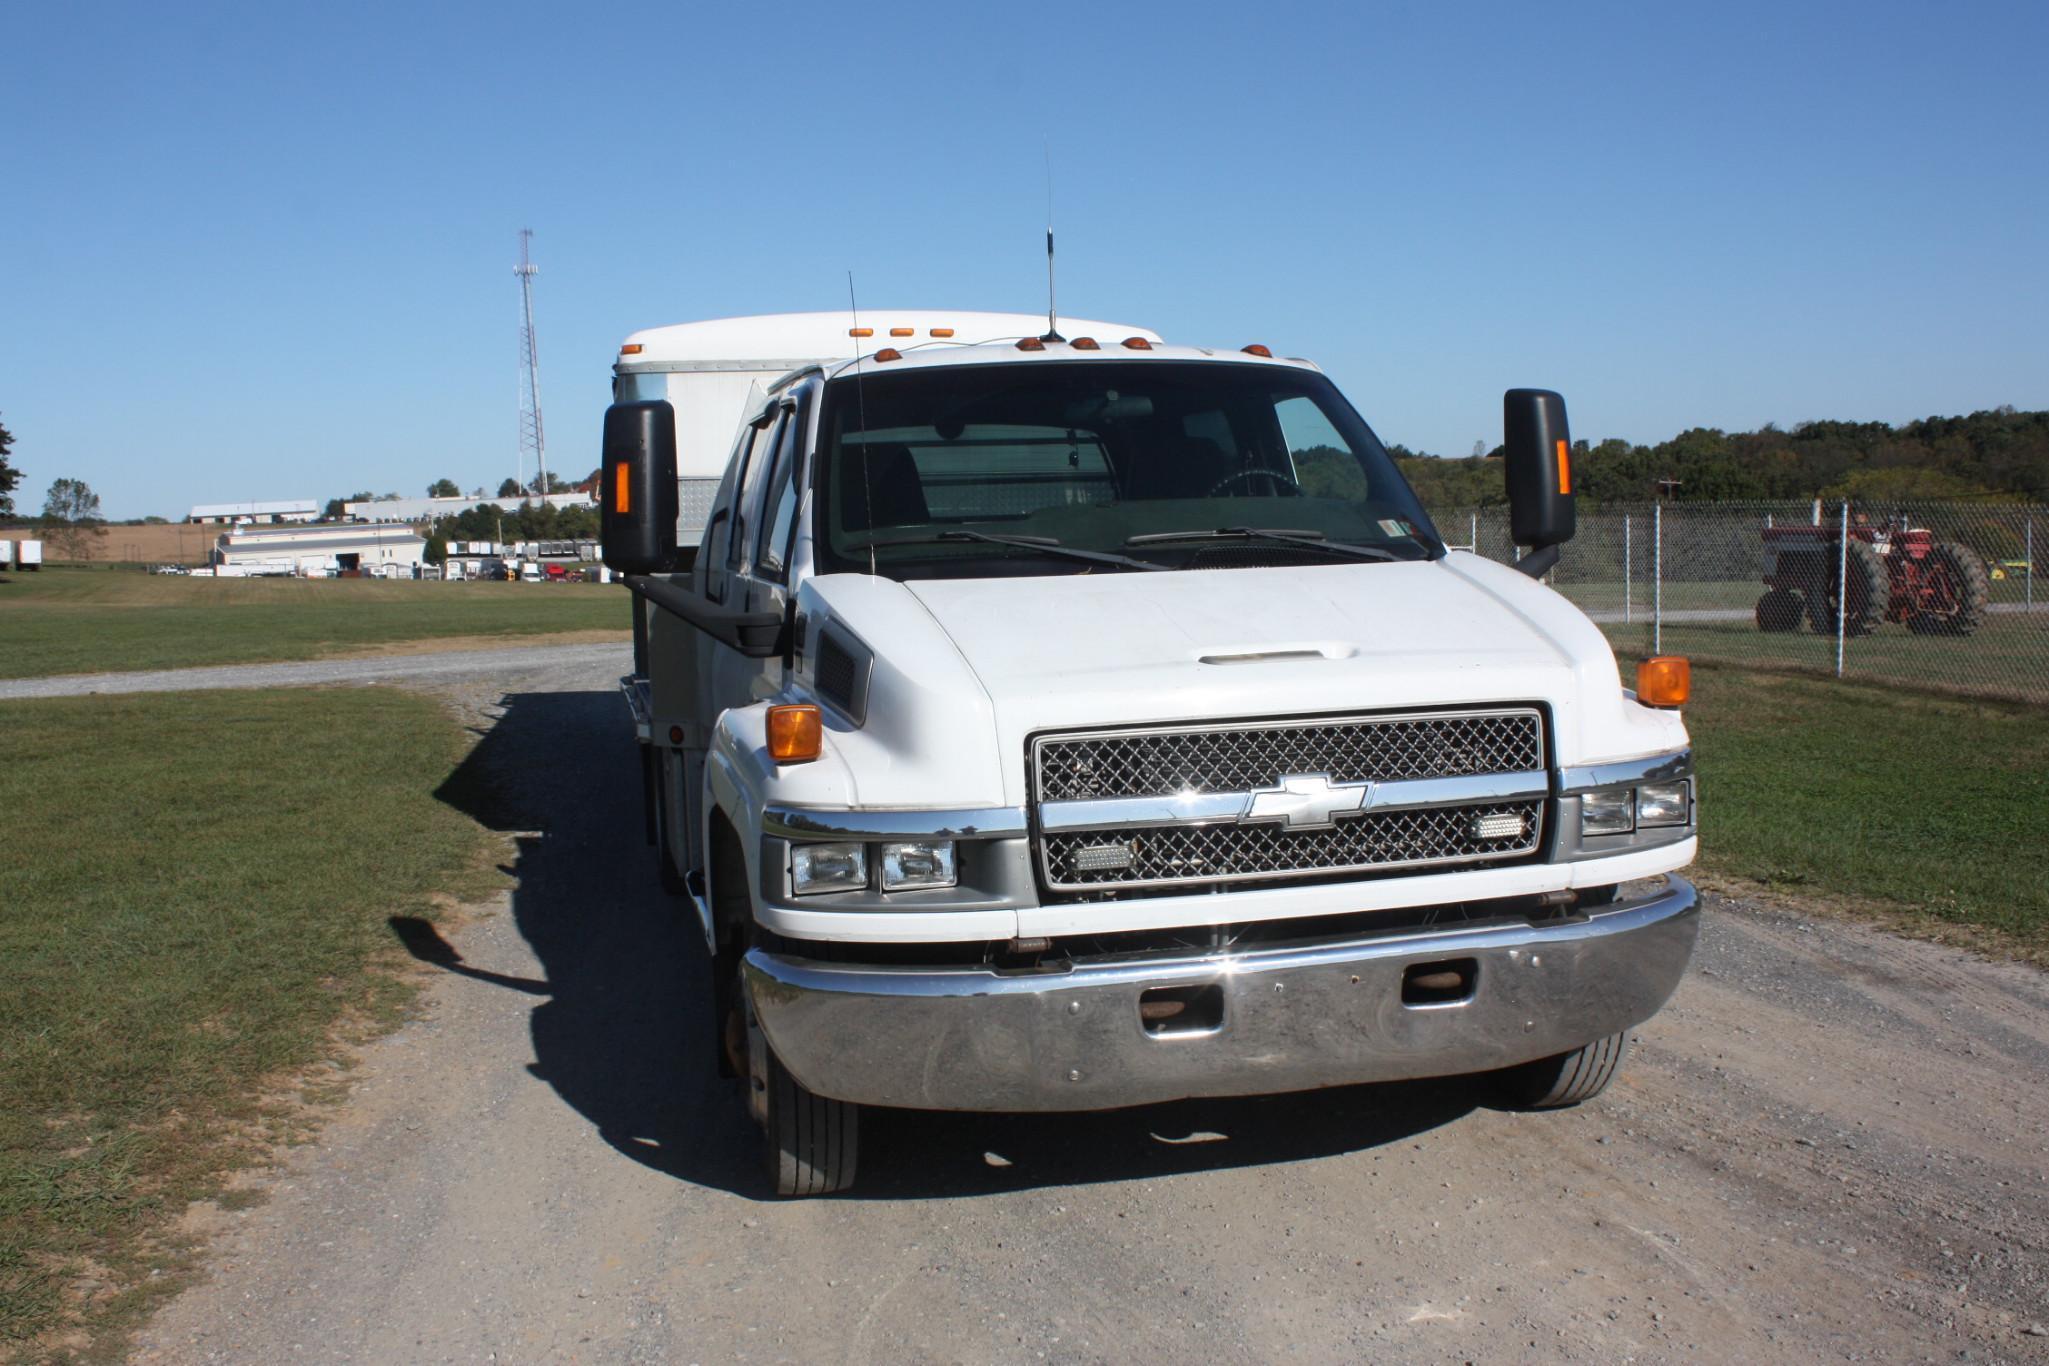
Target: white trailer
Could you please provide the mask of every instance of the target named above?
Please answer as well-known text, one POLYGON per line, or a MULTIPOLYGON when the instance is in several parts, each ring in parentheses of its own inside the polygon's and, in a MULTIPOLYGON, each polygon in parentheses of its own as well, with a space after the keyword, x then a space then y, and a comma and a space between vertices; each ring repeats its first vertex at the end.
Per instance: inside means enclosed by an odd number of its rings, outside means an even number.
MULTIPOLYGON (((790 371, 891 347, 907 354, 926 347, 1009 341, 1041 333, 1047 324, 1043 315, 965 311, 862 309, 857 318, 848 312, 792 313, 691 322, 636 331, 625 338, 614 366, 614 403, 666 400, 673 408, 678 464, 679 542, 692 547, 700 539, 743 416, 759 407, 768 386, 790 371)), ((1158 343, 1157 333, 1122 325, 1061 317, 1059 326, 1069 335, 1139 336, 1158 343)))
POLYGON ((26 539, 19 542, 15 548, 16 559, 19 569, 26 571, 38 571, 43 563, 43 544, 40 540, 26 539))
POLYGON ((14 543, 9 540, 0 539, 0 573, 12 568, 14 563, 14 543))

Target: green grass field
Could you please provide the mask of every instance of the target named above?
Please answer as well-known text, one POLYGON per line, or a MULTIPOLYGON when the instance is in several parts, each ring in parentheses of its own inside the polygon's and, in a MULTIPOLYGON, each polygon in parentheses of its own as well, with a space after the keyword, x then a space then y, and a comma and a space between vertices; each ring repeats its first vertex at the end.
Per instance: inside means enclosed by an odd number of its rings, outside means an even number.
POLYGON ((466 736, 434 701, 388 688, 194 693, 0 703, 0 734, 9 794, 0 849, 0 1347, 50 1326, 83 1266, 113 1288, 89 1309, 95 1323, 124 1322, 178 1279, 137 1274, 178 1260, 157 1238, 192 1198, 212 1192, 227 1169, 262 1155, 262 1088, 326 1056, 338 1021, 388 1019, 403 996, 396 976, 371 970, 393 947, 387 915, 424 912, 434 891, 479 892, 492 884, 493 837, 433 794, 463 755, 466 736))
POLYGON ((2049 819, 2049 719, 2040 708, 1967 701, 1885 688, 1716 667, 1695 671, 1695 699, 1685 713, 1697 749, 1702 795, 1702 865, 1707 869, 1815 899, 1863 903, 1925 927, 1968 926, 1991 931, 2021 955, 2049 963, 2049 819))
POLYGON ((13 573, 0 582, 0 678, 308 659, 415 641, 631 630, 630 595, 617 585, 354 580, 241 579, 215 580, 104 569, 56 568, 33 574, 13 573))

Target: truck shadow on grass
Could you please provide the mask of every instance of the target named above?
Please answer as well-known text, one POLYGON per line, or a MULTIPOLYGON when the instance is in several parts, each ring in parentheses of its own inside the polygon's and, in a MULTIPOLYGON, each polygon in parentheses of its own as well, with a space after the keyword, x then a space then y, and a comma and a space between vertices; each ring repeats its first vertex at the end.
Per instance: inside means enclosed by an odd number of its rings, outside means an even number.
MULTIPOLYGON (((688 904, 662 892, 645 834, 632 736, 616 693, 517 693, 501 699, 505 712, 436 795, 491 829, 514 834, 518 849, 512 905, 517 927, 544 967, 544 982, 475 970, 425 921, 394 919, 392 928, 414 957, 450 971, 545 999, 532 1009, 533 1071, 622 1154, 681 1179, 754 1198, 770 1198, 737 1084, 715 1076, 708 1011, 709 959, 688 904)), ((871 1110, 864 1113, 860 1180, 850 1199, 948 1198, 1032 1187, 1155 1178, 1187 1172, 1312 1160, 1397 1143, 1457 1119, 1485 1102, 1470 1082, 1449 1081, 1349 1088, 1278 1097, 1193 1101, 1087 1114, 983 1115, 871 1110)))

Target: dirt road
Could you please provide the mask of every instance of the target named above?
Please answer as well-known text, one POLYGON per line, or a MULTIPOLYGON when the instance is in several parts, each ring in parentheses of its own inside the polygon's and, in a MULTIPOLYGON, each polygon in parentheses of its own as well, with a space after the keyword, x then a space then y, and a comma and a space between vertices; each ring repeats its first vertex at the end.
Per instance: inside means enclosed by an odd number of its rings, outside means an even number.
POLYGON ((1062 1118, 875 1114, 865 1128, 862 1184, 854 1197, 789 1204, 763 1198, 737 1097, 711 1075, 698 1011, 706 964, 690 929, 658 892, 643 844, 630 737, 606 667, 559 661, 496 690, 435 682, 490 731, 443 795, 518 838, 519 889, 503 908, 449 935, 401 926, 432 981, 427 1016, 366 1052, 358 1090, 317 1143, 290 1156, 257 1209, 193 1215, 216 1234, 210 1278, 175 1301, 138 1340, 149 1361, 958 1361, 2049 1360, 2049 978, 1924 944, 1714 901, 1692 974, 1604 1098, 1573 1112, 1529 1117, 1490 1109, 1476 1086, 1430 1083, 1062 1118))

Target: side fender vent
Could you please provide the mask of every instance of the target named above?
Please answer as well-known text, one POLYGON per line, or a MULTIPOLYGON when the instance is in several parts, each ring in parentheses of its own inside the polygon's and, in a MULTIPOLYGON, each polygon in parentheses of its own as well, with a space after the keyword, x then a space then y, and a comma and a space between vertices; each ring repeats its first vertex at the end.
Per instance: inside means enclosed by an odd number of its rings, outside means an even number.
POLYGON ((820 632, 815 663, 816 685, 820 696, 858 725, 864 723, 867 688, 872 659, 868 651, 829 623, 820 632))

